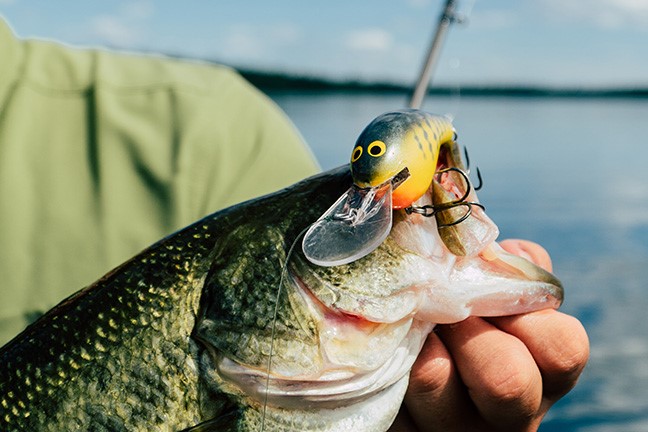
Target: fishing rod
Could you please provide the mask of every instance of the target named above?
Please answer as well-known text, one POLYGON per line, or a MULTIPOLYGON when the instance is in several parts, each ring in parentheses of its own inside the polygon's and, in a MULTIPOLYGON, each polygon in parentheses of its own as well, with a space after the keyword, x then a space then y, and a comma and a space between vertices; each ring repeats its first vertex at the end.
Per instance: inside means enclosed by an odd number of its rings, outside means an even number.
POLYGON ((409 103, 409 108, 420 109, 424 98, 427 92, 431 74, 435 67, 439 57, 444 39, 451 24, 456 22, 463 23, 463 16, 456 13, 457 0, 447 0, 444 8, 438 22, 436 31, 431 44, 414 90, 409 103))

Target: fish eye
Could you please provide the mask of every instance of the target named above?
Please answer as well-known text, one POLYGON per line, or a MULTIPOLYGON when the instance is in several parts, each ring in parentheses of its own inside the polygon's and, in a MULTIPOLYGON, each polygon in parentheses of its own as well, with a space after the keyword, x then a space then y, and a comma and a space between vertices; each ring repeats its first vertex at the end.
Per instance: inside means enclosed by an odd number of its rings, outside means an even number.
POLYGON ((386 150, 386 146, 384 142, 377 140, 375 141, 374 141, 370 144, 369 145, 367 149, 369 154, 374 157, 378 157, 383 155, 384 154, 386 150))
POLYGON ((359 159, 362 154, 362 147, 360 146, 356 146, 352 153, 351 162, 353 163, 355 162, 359 159))

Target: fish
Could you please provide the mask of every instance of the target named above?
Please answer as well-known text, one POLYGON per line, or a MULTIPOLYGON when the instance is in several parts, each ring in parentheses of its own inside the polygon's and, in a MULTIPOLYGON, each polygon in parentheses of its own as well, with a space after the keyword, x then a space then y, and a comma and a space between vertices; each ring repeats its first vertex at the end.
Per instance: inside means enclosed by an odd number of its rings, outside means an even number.
MULTIPOLYGON (((164 238, 53 308, 0 349, 0 429, 4 431, 124 430, 197 431, 387 431, 401 406, 413 363, 434 325, 458 322, 470 316, 501 316, 559 307, 565 291, 556 276, 500 248, 494 240, 498 229, 478 206, 466 221, 456 224, 451 236, 456 243, 470 236, 468 251, 457 254, 445 245, 436 218, 395 208, 389 234, 371 253, 343 265, 319 266, 308 259, 299 245, 300 237, 355 183, 348 164, 306 179, 282 190, 214 213, 164 238), (471 236, 476 229, 489 232, 471 236)), ((431 184, 413 206, 434 205, 435 186, 453 195, 442 199, 451 201, 467 187, 449 179, 431 184)), ((457 164, 440 153, 437 164, 457 164)))

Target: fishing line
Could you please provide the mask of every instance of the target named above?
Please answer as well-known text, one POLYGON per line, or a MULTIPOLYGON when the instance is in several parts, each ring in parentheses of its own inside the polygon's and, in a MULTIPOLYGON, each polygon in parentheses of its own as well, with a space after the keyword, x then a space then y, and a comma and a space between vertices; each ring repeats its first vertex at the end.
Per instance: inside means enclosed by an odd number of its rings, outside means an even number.
MULTIPOLYGON (((462 99, 462 86, 460 82, 456 80, 455 84, 450 87, 449 96, 450 100, 448 106, 448 112, 444 114, 453 121, 458 117, 460 110, 462 99)), ((464 2, 462 8, 455 11, 454 14, 454 22, 460 25, 467 25, 473 9, 477 0, 471 0, 473 1, 464 2)), ((451 71, 451 76, 458 76, 462 66, 462 57, 458 55, 448 59, 447 66, 451 71)))
MULTIPOLYGON (((472 0, 465 13, 457 13, 454 8, 457 0, 447 0, 445 7, 437 28, 437 33, 434 38, 410 101, 409 107, 419 109, 428 90, 430 76, 439 55, 442 42, 449 25, 453 22, 463 22, 471 13, 476 0, 472 0)), ((271 330, 271 338, 269 354, 267 364, 267 372, 261 424, 261 431, 265 431, 265 423, 269 393, 269 387, 272 359, 274 352, 274 343, 278 311, 282 289, 291 256, 298 241, 315 222, 313 222, 302 230, 293 241, 289 249, 282 267, 273 315, 271 330)), ((454 100, 458 106, 460 93, 458 84, 454 100)), ((455 58, 455 70, 461 63, 455 58)), ((446 114, 452 119, 457 116, 456 115, 446 114)), ((470 212, 472 203, 468 203, 470 212)), ((467 179, 468 186, 470 190, 470 183, 467 179)))
POLYGON ((468 6, 465 6, 463 11, 460 11, 459 14, 463 22, 467 21, 471 14, 477 0, 472 0, 468 2, 466 2, 468 6))
MULTIPOLYGON (((449 86, 448 93, 447 110, 444 115, 450 119, 453 123, 459 114, 462 100, 462 91, 461 93, 462 86, 458 81, 449 86)), ((460 57, 454 57, 448 60, 448 66, 452 71, 451 75, 456 76, 458 71, 461 67, 461 61, 460 57)))
POLYGON ((285 261, 282 267, 279 284, 277 291, 271 329, 271 340, 269 354, 267 364, 266 384, 263 405, 261 428, 261 432, 265 431, 265 423, 268 399, 270 375, 276 329, 276 324, 280 299, 283 284, 288 267, 289 261, 295 247, 298 241, 315 222, 313 222, 305 227, 296 237, 293 241, 286 255, 285 261))

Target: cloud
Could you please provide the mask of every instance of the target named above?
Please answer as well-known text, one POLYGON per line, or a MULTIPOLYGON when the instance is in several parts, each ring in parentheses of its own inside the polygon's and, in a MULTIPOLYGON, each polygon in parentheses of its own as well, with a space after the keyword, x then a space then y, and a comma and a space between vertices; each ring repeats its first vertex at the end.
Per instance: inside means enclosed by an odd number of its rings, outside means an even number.
POLYGON ((232 25, 227 32, 223 40, 223 43, 225 54, 234 55, 238 57, 253 57, 263 53, 263 40, 258 33, 258 29, 251 25, 241 24, 239 25, 232 25))
POLYGON ((648 3, 644 0, 606 0, 606 3, 608 3, 614 7, 618 8, 622 10, 633 12, 633 11, 637 12, 641 12, 645 13, 648 12, 648 3))
POLYGON ((96 16, 90 20, 91 32, 103 43, 122 48, 136 48, 144 42, 147 22, 154 14, 154 6, 152 2, 148 0, 130 1, 112 14, 104 14, 96 16))
POLYGON ((514 10, 486 10, 482 11, 475 11, 470 14, 468 18, 469 19, 470 27, 477 30, 499 30, 516 26, 520 21, 519 17, 514 10))
POLYGON ((285 49, 293 47, 299 42, 302 36, 302 29, 295 24, 291 23, 277 23, 267 25, 233 24, 227 27, 220 44, 219 54, 224 56, 228 59, 238 61, 257 61, 263 59, 272 60, 276 60, 285 49))
POLYGON ((604 12, 615 16, 619 23, 619 25, 630 24, 648 25, 648 3, 644 0, 599 0, 603 5, 604 12))
POLYGON ((393 45, 393 38, 390 33, 378 28, 370 28, 354 31, 349 33, 346 39, 345 45, 352 50, 377 52, 389 50, 393 45))
POLYGON ((122 8, 121 13, 124 17, 134 20, 140 20, 147 19, 153 16, 155 10, 152 2, 148 0, 141 0, 139 1, 132 1, 128 3, 122 8))
POLYGON ((298 41, 302 34, 301 29, 294 24, 290 23, 279 23, 269 27, 265 32, 267 37, 269 37, 273 44, 284 45, 288 45, 298 41))
POLYGON ((103 15, 95 17, 91 20, 91 24, 94 34, 100 38, 104 42, 108 43, 109 45, 121 47, 131 47, 140 41, 140 34, 133 27, 122 21, 119 17, 107 15, 103 15))
POLYGON ((648 24, 648 1, 644 0, 591 0, 585 5, 579 2, 566 2, 563 0, 543 0, 548 13, 555 18, 581 21, 585 20, 597 27, 604 29, 617 29, 625 27, 631 27, 644 30, 648 24))

